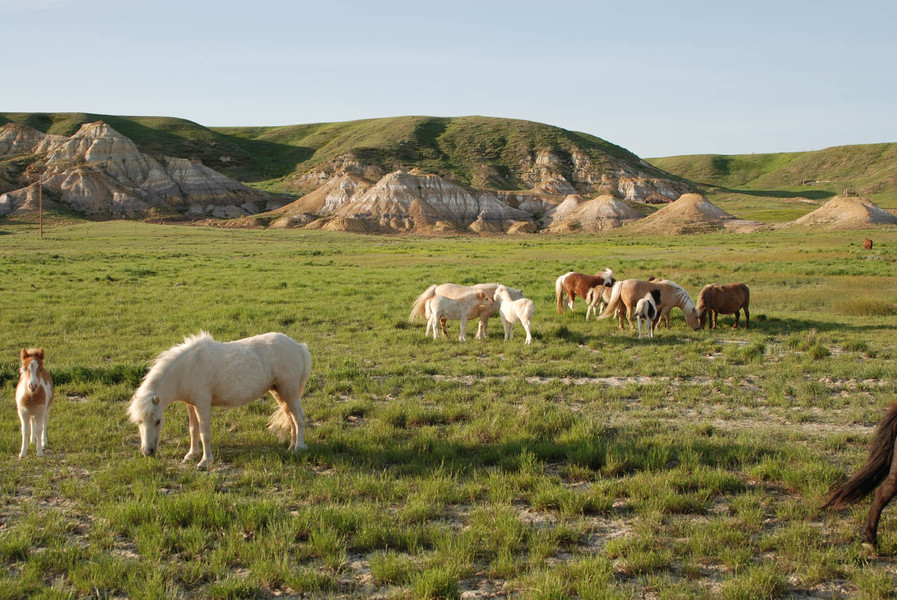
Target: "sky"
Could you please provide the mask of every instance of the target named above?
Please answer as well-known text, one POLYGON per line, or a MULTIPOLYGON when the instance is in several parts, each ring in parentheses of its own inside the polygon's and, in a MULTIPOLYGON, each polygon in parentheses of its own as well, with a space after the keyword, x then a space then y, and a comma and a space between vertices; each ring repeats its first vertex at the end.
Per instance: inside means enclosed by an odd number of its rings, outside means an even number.
POLYGON ((182 117, 207 126, 285 125, 407 115, 459 116, 472 115, 527 119, 595 135, 646 157, 692 154, 737 154, 814 150, 845 144, 897 142, 897 3, 893 0, 704 2, 506 1, 280 1, 0 0, 0 35, 4 49, 0 67, 0 112, 86 112, 103 114, 182 117))

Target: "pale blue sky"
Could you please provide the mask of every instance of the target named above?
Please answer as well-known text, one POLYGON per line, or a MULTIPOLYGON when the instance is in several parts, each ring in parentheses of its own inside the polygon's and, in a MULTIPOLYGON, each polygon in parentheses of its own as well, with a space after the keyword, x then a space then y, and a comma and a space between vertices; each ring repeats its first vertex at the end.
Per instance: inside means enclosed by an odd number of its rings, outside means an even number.
POLYGON ((743 153, 809 150, 844 144, 897 142, 897 6, 895 0, 838 2, 680 2, 454 1, 441 3, 396 1, 366 2, 208 1, 0 0, 0 33, 5 55, 0 64, 0 111, 90 112, 124 115, 160 115, 187 118, 207 126, 280 125, 403 115, 481 115, 529 119, 599 136, 645 157, 703 153, 743 153))

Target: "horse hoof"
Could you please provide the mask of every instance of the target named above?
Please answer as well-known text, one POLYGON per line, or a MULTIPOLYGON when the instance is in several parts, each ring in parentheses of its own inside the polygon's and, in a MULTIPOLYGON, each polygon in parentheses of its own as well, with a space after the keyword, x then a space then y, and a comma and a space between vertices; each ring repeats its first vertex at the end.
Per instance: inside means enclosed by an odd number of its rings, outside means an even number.
POLYGON ((203 462, 196 464, 196 470, 199 471, 207 471, 208 467, 207 463, 201 463, 203 462))
POLYGON ((871 543, 867 541, 862 543, 862 548, 867 552, 871 554, 875 554, 877 551, 875 543, 871 543))

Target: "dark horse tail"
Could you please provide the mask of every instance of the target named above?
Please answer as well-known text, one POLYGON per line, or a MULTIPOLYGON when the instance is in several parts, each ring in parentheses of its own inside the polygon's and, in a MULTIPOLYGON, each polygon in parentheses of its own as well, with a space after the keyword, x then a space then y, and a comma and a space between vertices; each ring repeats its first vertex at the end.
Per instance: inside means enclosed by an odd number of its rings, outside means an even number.
POLYGON ((897 404, 892 404, 877 428, 873 439, 870 445, 869 457, 863 467, 844 483, 830 491, 828 498, 822 508, 840 508, 843 504, 856 502, 870 494, 890 472, 897 435, 897 404))

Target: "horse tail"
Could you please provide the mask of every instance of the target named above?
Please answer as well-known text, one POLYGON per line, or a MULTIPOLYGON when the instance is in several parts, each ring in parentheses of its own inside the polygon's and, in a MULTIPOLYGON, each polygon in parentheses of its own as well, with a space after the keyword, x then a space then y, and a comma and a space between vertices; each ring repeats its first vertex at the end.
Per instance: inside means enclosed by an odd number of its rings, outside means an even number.
POLYGON ((856 502, 871 493, 889 473, 894 454, 895 440, 897 436, 897 404, 892 404, 877 428, 870 446, 869 456, 865 464, 847 481, 831 490, 822 508, 840 508, 843 504, 856 502))
POLYGON ((613 316, 618 309, 622 310, 622 300, 621 296, 622 288, 622 282, 618 281, 614 285, 612 289, 611 297, 608 302, 603 311, 597 318, 602 319, 613 316))
POLYGON ((270 417, 267 428, 276 434, 280 442, 282 442, 290 435, 292 420, 286 405, 281 404, 278 410, 270 417))
POLYGON ((438 286, 434 283, 424 291, 414 302, 409 317, 409 321, 413 321, 417 319, 425 320, 425 308, 427 301, 435 295, 435 290, 438 286))
POLYGON ((557 307, 557 312, 560 314, 564 313, 565 307, 563 301, 563 293, 564 295, 563 285, 565 278, 570 274, 569 272, 557 278, 555 286, 556 293, 557 307))

